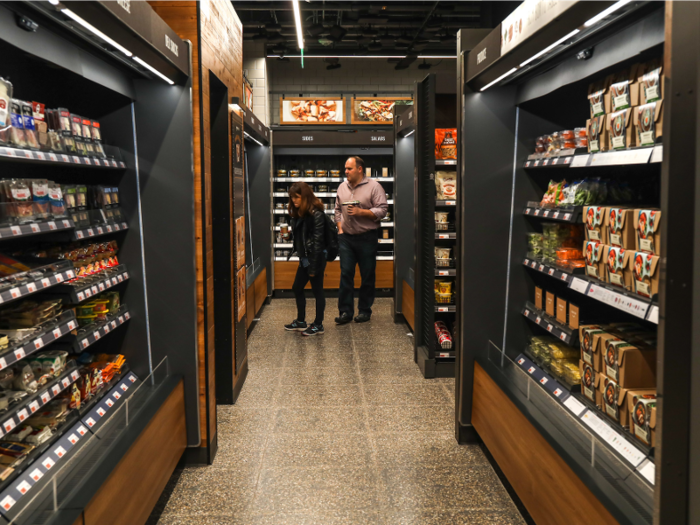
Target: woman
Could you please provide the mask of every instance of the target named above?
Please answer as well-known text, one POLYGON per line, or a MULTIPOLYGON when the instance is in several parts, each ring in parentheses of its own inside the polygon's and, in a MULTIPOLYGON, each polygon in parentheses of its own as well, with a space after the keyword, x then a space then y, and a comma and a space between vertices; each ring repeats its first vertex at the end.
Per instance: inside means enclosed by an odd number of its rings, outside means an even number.
POLYGON ((293 286, 297 307, 297 318, 290 324, 285 325, 286 330, 302 331, 302 335, 307 336, 315 335, 324 333, 323 323, 325 307, 325 301, 323 285, 326 262, 325 249, 325 225, 326 219, 323 205, 306 183, 299 182, 292 185, 289 191, 288 213, 292 218, 292 231, 294 247, 294 251, 299 257, 299 264, 293 286), (304 288, 309 281, 316 301, 316 316, 314 322, 309 326, 305 321, 305 313, 306 303, 304 288))

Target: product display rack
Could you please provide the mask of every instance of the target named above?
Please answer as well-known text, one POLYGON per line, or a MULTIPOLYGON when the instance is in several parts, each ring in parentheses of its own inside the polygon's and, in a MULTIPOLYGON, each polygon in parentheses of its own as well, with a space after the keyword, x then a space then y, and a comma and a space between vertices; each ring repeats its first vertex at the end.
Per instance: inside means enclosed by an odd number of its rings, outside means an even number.
MULTIPOLYGON (((287 213, 288 189, 295 182, 306 182, 325 206, 325 213, 333 218, 335 206, 337 187, 345 181, 344 168, 347 157, 355 155, 362 157, 366 167, 371 173, 371 178, 379 182, 387 193, 388 217, 379 224, 379 245, 377 257, 377 288, 386 289, 394 288, 393 279, 393 264, 389 267, 390 261, 394 261, 395 222, 394 217, 394 196, 395 178, 393 172, 393 150, 388 147, 391 143, 390 132, 358 130, 351 126, 340 129, 336 126, 320 131, 315 129, 311 131, 305 130, 291 131, 288 125, 274 131, 272 194, 272 259, 278 265, 293 265, 293 271, 277 265, 275 272, 274 290, 291 290, 298 257, 289 257, 294 248, 290 242, 284 242, 279 233, 281 224, 286 223, 291 229, 291 218, 287 213), (306 170, 325 170, 328 175, 331 170, 339 170, 340 176, 304 176, 306 170), (290 170, 300 170, 300 176, 289 176, 290 170), (291 275, 292 279, 282 278, 282 274, 291 275), (285 170, 285 175, 281 176, 279 170, 285 170)), ((328 289, 337 289, 339 284, 339 259, 327 265, 324 287, 328 289)))
MULTIPOLYGON (((13 98, 44 103, 46 108, 68 107, 70 111, 99 121, 106 158, 102 158, 1 146, 0 150, 3 178, 20 181, 47 180, 62 185, 102 185, 118 189, 119 203, 89 197, 64 213, 52 205, 50 218, 21 223, 5 212, 0 227, 0 254, 30 253, 39 262, 45 257, 47 265, 13 276, 17 284, 0 288, 0 315, 23 304, 25 300, 36 302, 61 300, 62 313, 44 313, 31 335, 0 350, 0 370, 5 370, 46 351, 67 351, 67 367, 0 412, 2 439, 42 415, 57 396, 73 395, 74 382, 84 386, 83 368, 99 355, 122 355, 125 359, 121 372, 95 389, 79 408, 70 409, 50 424, 52 433, 14 465, 0 484, 0 521, 26 525, 33 523, 59 523, 68 507, 61 494, 71 489, 95 461, 102 462, 108 474, 118 471, 118 461, 108 466, 103 461, 135 444, 147 421, 127 429, 123 419, 153 418, 184 375, 189 377, 187 400, 178 404, 183 424, 172 439, 199 444, 195 301, 186 299, 195 292, 192 210, 192 115, 189 74, 189 49, 144 3, 133 11, 148 30, 135 32, 128 26, 132 20, 92 1, 69 6, 76 19, 88 18, 91 23, 83 26, 49 3, 16 3, 0 5, 0 48, 4 57, 0 77, 12 80, 13 98), (157 237, 168 238, 169 248, 190 261, 171 260, 172 269, 180 268, 177 291, 151 267, 146 294, 146 259, 159 260, 164 248, 157 237), (147 72, 94 35, 110 34, 117 40, 129 34, 128 47, 148 64, 173 78, 169 84, 147 72), (76 248, 116 241, 119 265, 93 274, 94 251, 74 255, 76 248), (121 306, 100 322, 91 322, 88 301, 107 291, 119 290, 121 306), (185 60, 184 71, 147 40, 153 36, 162 41, 164 31, 185 60), (127 398, 150 376, 138 402, 123 408, 127 398), (91 457, 83 453, 102 439, 110 445, 91 457), (37 31, 28 33, 16 23, 20 17, 36 24, 37 31), (166 328, 164 304, 178 304, 177 312, 169 311, 166 328), (62 260, 52 260, 46 255, 56 249, 62 260), (146 232, 160 232, 146 240, 146 232), (76 318, 75 305, 83 309, 76 318), (173 314, 182 321, 173 324, 173 314)), ((102 482, 84 488, 82 504, 70 504, 71 512, 81 513, 90 498, 99 493, 102 482)), ((37 201, 30 206, 37 218, 45 213, 37 201)), ((132 486, 140 491, 138 479, 132 486)))
MULTIPOLYGON (((461 293, 488 300, 465 299, 461 324, 471 337, 463 340, 458 359, 456 436, 463 442, 475 440, 477 432, 489 448, 535 521, 544 521, 559 512, 591 516, 597 523, 693 523, 685 476, 696 470, 688 461, 689 391, 692 374, 681 371, 692 355, 690 341, 696 329, 687 324, 690 293, 681 294, 671 279, 694 280, 688 258, 698 244, 678 230, 697 219, 697 209, 682 170, 691 155, 693 141, 698 117, 694 96, 684 97, 679 93, 697 89, 698 54, 687 57, 684 50, 697 46, 698 39, 687 20, 699 15, 698 6, 639 2, 619 6, 593 23, 583 25, 603 8, 592 3, 573 6, 543 27, 536 35, 502 56, 498 41, 485 40, 462 58, 459 69, 464 92, 458 112, 463 115, 459 154, 464 212, 462 239, 473 255, 463 260, 461 293), (583 224, 582 207, 552 207, 539 204, 550 181, 599 178, 632 187, 632 196, 621 207, 660 209, 663 218, 661 258, 667 265, 659 280, 659 292, 650 298, 586 275, 528 254, 527 233, 540 231, 546 224, 583 224), (577 307, 580 324, 633 323, 642 334, 658 334, 656 365, 656 394, 664 400, 656 406, 656 447, 649 447, 570 384, 528 349, 530 336, 550 333, 572 349, 579 349, 578 330, 531 304, 537 287, 577 307), (591 117, 586 93, 590 83, 626 67, 661 57, 666 91, 663 134, 653 146, 590 154, 580 149, 547 156, 533 154, 536 139, 545 134, 581 126, 591 117), (529 484, 558 486, 563 499, 543 505, 533 500, 522 480, 529 484), (488 216, 489 227, 477 233, 467 227, 488 216), (506 431, 512 436, 506 444, 495 437, 506 431), (505 427, 493 413, 508 414, 505 427), (563 459, 566 469, 557 467, 551 456, 563 459), (584 497, 567 497, 573 486, 584 497), (478 65, 477 54, 492 57, 478 65), (669 209, 683 211, 670 218, 669 209), (540 465, 548 472, 540 477, 540 465)), ((620 206, 607 200, 601 206, 620 206)))
MULTIPOLYGON (((435 160, 435 128, 454 128, 456 124, 454 109, 456 101, 454 76, 430 74, 423 81, 416 83, 416 122, 415 157, 416 175, 415 190, 416 208, 421 213, 415 216, 416 248, 415 291, 415 360, 425 378, 452 377, 455 372, 455 349, 459 347, 460 332, 458 323, 459 285, 458 269, 460 248, 456 226, 460 224, 457 200, 436 200, 436 171, 455 171, 457 160, 435 160), (439 321, 444 321, 453 338, 452 349, 446 351, 439 345, 434 324, 439 321), (451 284, 452 293, 450 302, 442 303, 437 302, 436 284, 441 277, 451 284), (435 248, 450 248, 450 256, 446 266, 439 266, 435 248), (448 223, 438 223, 435 212, 448 212, 448 223)), ((457 196, 461 186, 457 179, 457 196)))

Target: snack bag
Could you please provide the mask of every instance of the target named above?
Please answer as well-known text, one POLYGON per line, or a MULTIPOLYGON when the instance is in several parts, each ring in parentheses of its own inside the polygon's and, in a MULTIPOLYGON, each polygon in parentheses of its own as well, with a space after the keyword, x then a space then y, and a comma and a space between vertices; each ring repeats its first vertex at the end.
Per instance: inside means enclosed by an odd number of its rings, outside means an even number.
POLYGON ((435 178, 436 188, 436 196, 437 200, 447 200, 456 199, 456 187, 457 181, 455 172, 438 171, 435 178))

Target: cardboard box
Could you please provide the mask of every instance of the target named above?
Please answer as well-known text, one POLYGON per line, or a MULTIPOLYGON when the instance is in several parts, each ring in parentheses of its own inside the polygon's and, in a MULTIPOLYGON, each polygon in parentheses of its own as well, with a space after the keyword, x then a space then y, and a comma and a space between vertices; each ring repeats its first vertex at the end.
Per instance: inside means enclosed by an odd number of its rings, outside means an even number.
POLYGON ((564 299, 557 297, 556 300, 556 320, 563 324, 567 324, 568 318, 568 312, 567 303, 564 299))
POLYGON ((636 250, 635 210, 626 208, 622 208, 608 207, 606 213, 606 220, 605 218, 608 245, 615 247, 623 248, 626 250, 636 250))
POLYGON ((585 222, 585 232, 587 241, 596 241, 600 243, 607 244, 607 228, 606 224, 607 208, 600 206, 584 206, 583 211, 585 222))
POLYGON ((657 355, 655 349, 642 349, 623 340, 609 338, 605 340, 605 347, 604 358, 605 368, 604 372, 606 376, 615 381, 623 388, 656 388, 656 359, 657 355))
POLYGON ((569 302, 569 319, 568 323, 570 328, 575 329, 579 329, 580 320, 579 311, 579 307, 569 302))
POLYGON ((588 241, 584 243, 584 256, 586 263, 586 274, 604 281, 605 271, 605 264, 604 253, 606 252, 604 244, 596 241, 588 241))
POLYGON ((627 408, 629 413, 630 431, 636 438, 647 445, 655 446, 656 406, 656 389, 644 389, 642 390, 631 390, 627 392, 627 408))
POLYGON ((549 316, 554 317, 555 315, 555 299, 556 299, 554 294, 549 292, 546 292, 546 312, 549 316))
POLYGON ((594 370, 592 366, 591 366, 581 361, 579 362, 581 377, 581 391, 586 398, 595 404, 598 408, 602 408, 602 394, 599 388, 601 380, 604 376, 594 370))
POLYGON ((596 370, 601 370, 601 354, 598 350, 598 340, 601 335, 608 334, 601 325, 593 324, 588 324, 579 326, 579 337, 581 352, 581 361, 591 366, 596 370))
POLYGON ((635 146, 635 139, 632 110, 633 109, 629 108, 617 112, 611 113, 606 116, 606 125, 608 132, 608 150, 623 150, 635 146))
POLYGON ((639 295, 649 298, 653 298, 658 293, 659 283, 659 271, 657 271, 659 260, 658 256, 640 252, 635 252, 632 258, 630 258, 630 262, 633 278, 633 291, 639 295))
POLYGON ((588 147, 588 153, 595 153, 608 150, 608 132, 606 124, 606 118, 604 114, 587 120, 586 129, 587 127, 588 147))
POLYGON ((606 259, 607 263, 606 274, 606 281, 611 284, 627 290, 632 290, 632 273, 630 269, 629 261, 632 256, 633 251, 611 246, 606 246, 607 252, 606 259))
POLYGON ((639 104, 644 105, 664 98, 665 86, 663 71, 663 60, 659 58, 640 65, 637 71, 637 82, 639 86, 639 104))
POLYGON ((612 113, 639 105, 639 85, 637 81, 637 71, 640 64, 635 64, 608 77, 608 88, 604 96, 605 100, 606 113, 612 113))
POLYGON ((602 410, 608 417, 617 422, 623 426, 628 426, 629 422, 629 412, 626 405, 627 395, 627 390, 621 388, 618 383, 608 377, 604 377, 601 381, 600 385, 602 392, 601 401, 602 399, 602 410))
POLYGON ((636 240, 635 246, 637 251, 656 255, 660 255, 661 241, 661 237, 660 222, 662 218, 662 211, 653 209, 636 209, 634 213, 635 220, 636 240))
POLYGON ((588 90, 588 96, 590 112, 590 118, 592 119, 603 116, 607 113, 605 105, 605 96, 608 92, 610 76, 608 78, 600 80, 590 84, 588 90))
POLYGON ((543 292, 541 288, 537 287, 535 287, 535 305, 539 310, 543 310, 543 292))
POLYGON ((639 106, 634 108, 634 122, 636 133, 635 142, 638 147, 645 146, 651 146, 662 141, 658 140, 663 136, 663 100, 662 100, 639 106))

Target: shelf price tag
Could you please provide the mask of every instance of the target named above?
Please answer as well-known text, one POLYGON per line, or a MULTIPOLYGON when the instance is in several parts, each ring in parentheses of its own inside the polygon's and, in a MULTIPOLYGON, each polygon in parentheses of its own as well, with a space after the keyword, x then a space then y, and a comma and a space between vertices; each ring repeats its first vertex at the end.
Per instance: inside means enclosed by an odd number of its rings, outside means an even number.
POLYGON ((21 235, 21 230, 19 226, 11 226, 11 231, 13 236, 21 235))
POLYGON ((105 403, 109 408, 113 407, 114 403, 111 399, 107 399, 105 402, 105 403))
POLYGON ((111 321, 111 325, 112 329, 114 329, 118 326, 117 325, 116 321, 111 321))
POLYGON ((68 438, 68 439, 72 445, 75 445, 79 440, 79 439, 75 434, 71 434, 68 438))
POLYGON ((59 385, 54 385, 51 390, 51 391, 53 394, 55 396, 59 394, 61 390, 61 386, 59 385))
POLYGON ((518 364, 522 365, 523 364, 525 360, 524 358, 520 358, 518 361, 518 364))
POLYGON ((15 505, 16 501, 9 495, 8 495, 1 501, 0 502, 0 506, 7 511, 8 511, 15 505))
POLYGON ((119 319, 118 317, 120 324, 123 324, 124 320, 123 316, 119 316, 119 319))
POLYGON ((63 220, 62 223, 64 228, 66 228, 66 229, 71 227, 71 225, 70 221, 66 220, 63 220))
POLYGON ((14 420, 13 419, 9 419, 3 423, 3 428, 5 432, 9 432, 13 429, 15 428, 16 424, 14 420))
POLYGON ((539 269, 540 272, 543 272, 545 267, 543 264, 540 264, 538 269, 539 269))
POLYGON ((95 287, 94 284, 91 288, 92 293, 93 295, 97 295, 99 291, 99 290, 96 285, 95 287))
POLYGON ((35 349, 37 349, 37 350, 43 347, 44 345, 43 339, 42 338, 38 338, 33 342, 35 349))
POLYGON ((546 377, 542 377, 539 382, 543 385, 544 385, 548 382, 548 378, 546 377))
POLYGON ((66 451, 62 446, 58 446, 55 450, 54 448, 54 455, 55 453, 58 458, 64 457, 62 456, 65 455, 66 451))
POLYGON ((97 340, 101 337, 100 336, 99 331, 95 331, 94 330, 93 335, 96 341, 97 340))
POLYGON ((119 282, 123 282, 123 278, 121 274, 117 276, 117 278, 119 282))
POLYGON ((536 370, 537 369, 533 366, 532 366, 527 370, 529 374, 533 374, 536 370))
POLYGON ((97 412, 98 415, 102 417, 107 412, 101 407, 99 407, 96 412, 97 412))
POLYGON ((17 360, 20 360, 24 358, 26 354, 24 348, 20 348, 16 350, 15 351, 14 353, 17 360))
POLYGON ((74 163, 76 164, 80 164, 80 160, 79 157, 73 156, 72 158, 74 163))
POLYGON ((93 427, 95 425, 96 421, 92 418, 91 417, 87 419, 86 422, 89 427, 93 427))
POLYGON ((103 283, 101 281, 98 285, 98 287, 100 291, 104 291, 105 288, 103 283))
POLYGON ((448 308, 446 307, 438 307, 438 312, 447 312, 448 310, 448 308))
POLYGON ((550 212, 550 210, 545 210, 543 214, 544 217, 548 217, 550 212))
POLYGON ((42 405, 48 403, 51 398, 51 396, 49 392, 47 391, 41 394, 42 405))
POLYGON ((20 422, 24 421, 29 415, 29 414, 26 408, 21 410, 17 413, 18 419, 19 417, 20 422))
POLYGON ((542 323, 541 322, 541 317, 537 316, 535 322, 538 324, 542 323))
POLYGON ((547 327, 547 331, 552 332, 553 326, 554 325, 548 324, 547 327))
POLYGON ((31 229, 33 233, 37 233, 41 230, 40 229, 39 225, 35 223, 31 223, 30 226, 31 229))
POLYGON ((46 278, 43 278, 41 281, 42 287, 45 288, 50 286, 50 279, 46 278))
POLYGON ((66 273, 67 277, 71 279, 72 279, 76 276, 75 275, 73 270, 68 270, 66 273))
POLYGON ((75 232, 76 236, 78 239, 82 239, 84 238, 84 234, 83 231, 79 230, 75 232))
POLYGON ((85 299, 85 296, 83 292, 78 292, 77 295, 78 301, 81 302, 85 299))
POLYGON ((57 156, 53 153, 49 153, 49 158, 51 161, 58 162, 58 160, 57 156))
POLYGON ((553 218, 556 219, 558 218, 560 212, 559 211, 555 211, 553 214, 553 218))
POLYGON ((105 226, 105 227, 107 231, 108 232, 112 232, 112 226, 108 224, 108 225, 105 226))
POLYGON ((36 468, 30 473, 30 477, 36 482, 43 477, 43 473, 40 469, 36 468))
POLYGON ((561 332, 560 335, 560 339, 563 341, 567 340, 566 339, 566 334, 565 332, 561 332))
POLYGON ((69 321, 67 325, 69 330, 72 330, 76 328, 76 324, 75 321, 71 320, 72 321, 69 321))
POLYGON ((553 393, 556 397, 560 397, 561 396, 563 392, 562 389, 556 388, 553 393))
POLYGON ((84 289, 84 294, 86 298, 88 298, 92 296, 92 293, 90 289, 89 288, 85 290, 84 289))
POLYGON ((580 293, 586 294, 587 289, 589 283, 585 280, 576 277, 572 277, 569 287, 580 293))
POLYGON ((29 410, 33 413, 37 411, 38 410, 40 406, 38 402, 39 401, 34 401, 28 405, 29 410))
POLYGON ((76 370, 75 370, 71 373, 71 377, 73 380, 77 380, 79 376, 79 372, 76 370))
POLYGON ((539 215, 541 210, 539 209, 535 209, 534 215, 538 216, 539 215))
POLYGON ((525 213, 527 215, 529 215, 531 211, 531 209, 530 208, 526 208, 525 213))
POLYGON ((7 367, 7 363, 5 359, 4 358, 0 358, 0 370, 1 370, 7 367))
POLYGON ((96 229, 97 229, 97 233, 100 235, 102 235, 104 232, 100 226, 97 226, 96 229))
POLYGON ((554 275, 555 271, 555 269, 554 268, 550 268, 548 271, 548 273, 550 276, 554 275))
POLYGON ((532 261, 531 266, 533 268, 535 268, 537 263, 535 262, 537 261, 532 261))
POLYGON ((95 234, 92 228, 88 228, 87 231, 88 236, 91 237, 95 235, 95 234))
POLYGON ((561 277, 560 275, 561 280, 565 281, 565 283, 568 279, 568 275, 567 274, 562 272, 561 277))
POLYGON ((31 486, 26 480, 22 480, 16 487, 16 488, 20 493, 20 494, 24 495, 28 492, 31 487, 31 486))
POLYGON ((86 158, 82 159, 84 160, 84 164, 86 165, 90 165, 90 159, 86 158))
POLYGON ((83 425, 79 426, 77 430, 81 437, 84 437, 87 433, 88 431, 83 425))
POLYGON ((527 317, 529 317, 530 313, 528 309, 525 309, 524 311, 524 315, 527 317))
POLYGON ((55 461, 50 458, 46 458, 43 462, 42 465, 48 470, 49 470, 55 465, 55 461))
POLYGON ((20 297, 20 292, 18 288, 13 288, 10 290, 10 294, 13 299, 20 297))
POLYGON ((66 388, 70 385, 71 382, 69 378, 68 377, 64 377, 66 378, 63 378, 62 383, 65 389, 66 388))
POLYGON ((456 206, 456 201, 445 201, 445 205, 448 206, 456 206))

